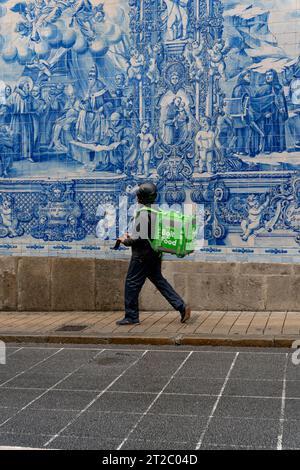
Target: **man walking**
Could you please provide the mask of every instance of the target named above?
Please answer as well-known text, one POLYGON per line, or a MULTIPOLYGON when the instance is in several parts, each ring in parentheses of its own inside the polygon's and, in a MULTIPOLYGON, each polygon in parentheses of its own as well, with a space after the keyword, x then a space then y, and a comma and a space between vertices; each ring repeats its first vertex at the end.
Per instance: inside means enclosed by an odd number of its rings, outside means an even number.
MULTIPOLYGON (((132 248, 132 256, 126 279, 125 288, 125 316, 122 320, 116 321, 118 325, 140 324, 138 301, 139 294, 147 278, 151 281, 160 292, 172 306, 175 310, 179 311, 182 323, 184 323, 191 317, 191 310, 163 276, 161 270, 162 259, 161 254, 154 251, 149 243, 149 239, 152 239, 155 223, 155 218, 153 213, 145 211, 139 213, 138 209, 133 229, 131 236, 127 234, 119 238, 119 241, 126 246, 132 248), (146 236, 144 236, 145 228, 141 214, 146 215, 146 236)), ((157 189, 155 185, 151 183, 145 183, 140 185, 137 193, 137 197, 140 208, 152 206, 157 198, 157 189)))

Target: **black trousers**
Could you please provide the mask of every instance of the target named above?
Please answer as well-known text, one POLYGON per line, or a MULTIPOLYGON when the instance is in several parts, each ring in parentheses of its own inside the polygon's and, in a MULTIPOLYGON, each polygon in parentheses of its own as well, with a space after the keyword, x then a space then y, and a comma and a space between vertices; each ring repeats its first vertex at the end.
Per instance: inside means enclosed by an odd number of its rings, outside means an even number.
POLYGON ((169 283, 163 276, 161 270, 161 258, 155 255, 154 257, 144 259, 133 257, 131 259, 126 279, 125 288, 125 317, 131 320, 137 320, 139 317, 139 309, 138 300, 140 292, 147 278, 148 278, 171 305, 176 310, 180 312, 184 311, 185 305, 184 300, 180 297, 169 283))

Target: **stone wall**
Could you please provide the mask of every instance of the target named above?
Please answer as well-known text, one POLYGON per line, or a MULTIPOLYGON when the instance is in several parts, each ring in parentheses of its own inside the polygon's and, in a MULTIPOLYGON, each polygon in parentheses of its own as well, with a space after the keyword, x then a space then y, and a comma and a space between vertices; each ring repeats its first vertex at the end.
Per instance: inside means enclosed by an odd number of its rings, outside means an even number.
MULTIPOLYGON (((127 261, 111 260, 26 257, 2 257, 0 261, 0 310, 5 311, 110 311, 123 310, 124 281, 128 265, 127 261)), ((300 303, 300 266, 289 264, 221 263, 212 263, 177 261, 165 261, 163 270, 166 277, 191 305, 194 310, 272 311, 298 311, 300 303)), ((154 311, 171 309, 151 284, 147 283, 142 292, 140 304, 141 310, 154 311)))

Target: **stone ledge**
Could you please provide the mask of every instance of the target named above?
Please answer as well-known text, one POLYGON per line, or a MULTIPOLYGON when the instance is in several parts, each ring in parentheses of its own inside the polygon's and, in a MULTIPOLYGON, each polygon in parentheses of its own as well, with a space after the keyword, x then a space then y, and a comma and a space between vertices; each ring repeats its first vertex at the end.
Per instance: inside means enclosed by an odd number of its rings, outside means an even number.
MULTIPOLYGON (((124 284, 129 261, 119 260, 80 259, 33 257, 0 257, 0 311, 83 311, 122 311, 124 307, 124 284)), ((298 311, 300 304, 300 266, 291 264, 245 263, 207 263, 175 260, 163 262, 163 274, 195 310, 246 311, 298 311)), ((168 304, 148 281, 142 291, 140 302, 141 308, 155 312, 169 309, 168 304)))

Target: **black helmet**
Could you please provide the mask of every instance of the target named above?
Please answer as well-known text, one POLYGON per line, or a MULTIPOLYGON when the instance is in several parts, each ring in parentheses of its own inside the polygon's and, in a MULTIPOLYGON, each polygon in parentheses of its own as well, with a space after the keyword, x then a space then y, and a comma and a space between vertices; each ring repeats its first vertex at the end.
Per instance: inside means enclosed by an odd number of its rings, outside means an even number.
POLYGON ((155 184, 151 183, 144 183, 140 185, 138 190, 136 194, 138 199, 140 203, 145 204, 150 204, 154 203, 157 197, 157 188, 155 184))

